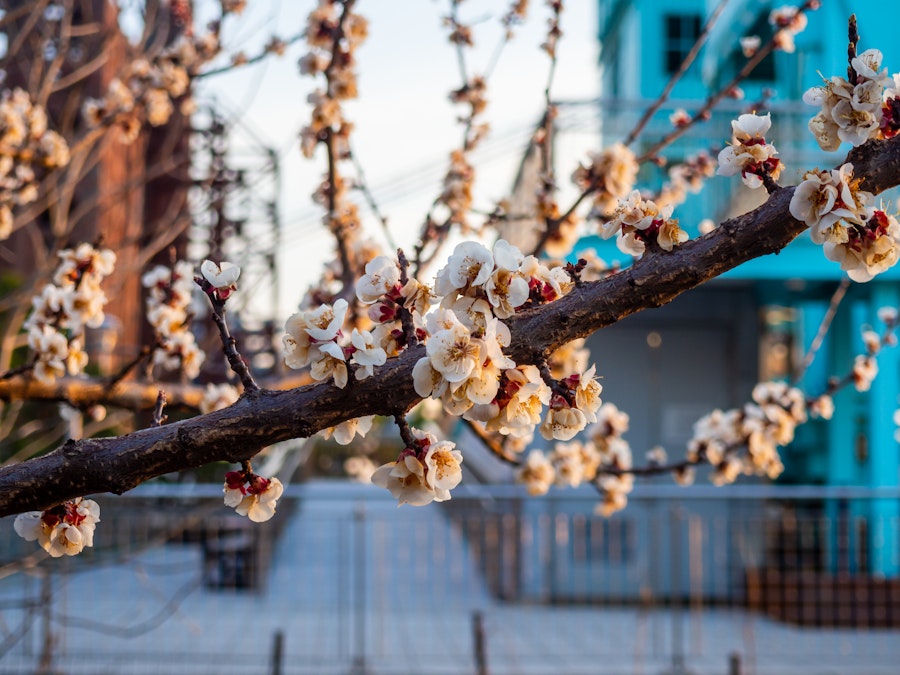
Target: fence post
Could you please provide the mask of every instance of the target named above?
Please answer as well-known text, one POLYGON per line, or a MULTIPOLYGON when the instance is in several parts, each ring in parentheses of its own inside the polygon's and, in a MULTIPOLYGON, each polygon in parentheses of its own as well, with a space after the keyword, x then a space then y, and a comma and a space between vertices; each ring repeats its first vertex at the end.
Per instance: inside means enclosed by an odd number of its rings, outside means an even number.
POLYGON ((364 675, 368 672, 366 664, 366 637, 365 633, 367 620, 366 613, 366 580, 365 576, 366 560, 365 504, 359 501, 354 510, 354 597, 353 609, 355 620, 355 633, 354 658, 352 670, 353 675, 364 675))
POLYGON ((739 652, 732 652, 729 656, 729 660, 728 675, 741 675, 741 656, 739 652))
POLYGON ((679 504, 675 504, 670 510, 669 546, 670 554, 670 598, 672 622, 671 630, 672 648, 671 668, 666 675, 689 675, 686 665, 684 650, 684 634, 683 627, 684 615, 683 558, 682 535, 683 509, 679 504))
POLYGON ((487 660, 487 653, 486 636, 484 626, 484 621, 483 612, 479 611, 474 611, 472 618, 474 653, 477 675, 489 675, 487 660))
POLYGON ((272 665, 272 675, 282 675, 283 669, 283 649, 284 635, 282 631, 278 629, 273 636, 273 641, 271 661, 272 665))

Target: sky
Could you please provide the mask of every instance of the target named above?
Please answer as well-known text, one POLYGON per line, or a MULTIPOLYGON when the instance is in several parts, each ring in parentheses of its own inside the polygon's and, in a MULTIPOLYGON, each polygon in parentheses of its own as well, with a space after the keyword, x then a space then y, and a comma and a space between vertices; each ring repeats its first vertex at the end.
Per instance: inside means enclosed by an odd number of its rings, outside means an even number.
MULTIPOLYGON (((399 246, 409 248, 433 198, 438 194, 450 151, 461 144, 462 130, 456 119, 463 109, 450 103, 448 93, 462 85, 454 47, 449 42, 441 20, 448 12, 449 0, 421 0, 399 3, 386 0, 358 0, 355 10, 369 19, 369 37, 357 53, 360 97, 344 106, 346 117, 356 125, 352 141, 368 182, 399 246)), ((283 319, 295 310, 307 285, 318 277, 322 262, 333 257, 334 239, 321 225, 322 212, 310 199, 326 168, 324 153, 309 161, 300 155, 297 134, 312 110, 305 98, 322 82, 300 75, 296 61, 307 52, 302 41, 292 46, 285 55, 208 80, 197 93, 200 101, 213 98, 235 113, 252 133, 238 132, 232 145, 238 152, 253 151, 262 143, 279 151, 282 170, 281 212, 284 224, 279 256, 280 290, 276 317, 283 319)), ((493 132, 474 159, 480 187, 475 194, 476 207, 488 210, 510 188, 528 136, 541 114, 549 59, 539 48, 545 37, 550 10, 541 2, 532 0, 527 23, 517 28, 515 39, 505 47, 488 83, 488 108, 485 116, 493 132)), ((595 2, 568 3, 562 17, 563 36, 552 94, 556 99, 591 99, 598 93, 595 2)), ((252 0, 243 15, 224 24, 223 41, 226 51, 255 54, 273 33, 286 38, 301 32, 314 1, 252 0)), ((499 21, 510 1, 481 0, 462 3, 461 20, 474 23, 476 48, 469 53, 468 72, 484 73, 502 33, 499 21)), ((364 208, 366 229, 378 238, 380 229, 364 208)), ((570 152, 567 165, 574 169, 579 158, 570 152)))

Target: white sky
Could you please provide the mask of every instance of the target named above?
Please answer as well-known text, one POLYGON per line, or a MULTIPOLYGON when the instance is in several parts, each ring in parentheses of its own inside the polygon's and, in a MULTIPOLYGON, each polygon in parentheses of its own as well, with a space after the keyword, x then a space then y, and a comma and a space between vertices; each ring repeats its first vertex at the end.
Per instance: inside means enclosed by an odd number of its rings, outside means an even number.
MULTIPOLYGON (((370 20, 370 36, 358 53, 360 99, 345 106, 347 118, 355 124, 354 147, 398 244, 409 248, 433 198, 438 194, 449 151, 460 144, 462 130, 455 120, 462 110, 450 104, 447 93, 461 85, 455 52, 440 21, 448 13, 449 0, 390 2, 386 0, 359 0, 355 9, 370 20)), ((306 50, 300 41, 286 55, 210 80, 199 98, 214 96, 233 109, 244 111, 244 120, 266 144, 280 150, 283 171, 282 214, 285 226, 280 254, 281 294, 277 317, 282 320, 295 310, 306 286, 317 278, 323 261, 333 256, 333 239, 320 225, 322 212, 309 199, 326 168, 324 154, 307 161, 299 152, 297 133, 311 113, 305 97, 321 82, 299 75, 296 63, 306 50)), ((475 165, 481 186, 476 195, 476 207, 489 209, 511 184, 529 131, 540 115, 549 60, 538 48, 544 38, 549 11, 540 0, 532 0, 528 23, 518 28, 513 42, 507 45, 489 82, 487 120, 494 129, 475 165)), ((563 15, 559 59, 552 95, 559 99, 585 99, 598 95, 596 23, 595 2, 569 2, 563 15)), ((252 0, 244 14, 224 27, 225 48, 255 54, 272 33, 286 38, 301 31, 313 1, 252 0)), ((461 19, 476 22, 476 47, 468 62, 469 73, 483 73, 501 35, 499 20, 510 4, 508 0, 471 0, 462 5, 461 19)), ((375 235, 380 230, 365 210, 367 229, 375 235)), ((247 140, 235 137, 233 147, 241 147, 247 140)))

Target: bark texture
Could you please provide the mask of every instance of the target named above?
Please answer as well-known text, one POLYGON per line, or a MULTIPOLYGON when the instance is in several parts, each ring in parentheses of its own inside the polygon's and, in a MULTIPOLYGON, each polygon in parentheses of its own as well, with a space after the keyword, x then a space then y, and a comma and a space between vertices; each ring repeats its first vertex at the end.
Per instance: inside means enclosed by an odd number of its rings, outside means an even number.
MULTIPOLYGON (((248 393, 230 408, 165 426, 149 428, 119 437, 73 441, 44 456, 0 469, 0 516, 24 511, 42 509, 71 498, 102 492, 122 493, 153 477, 217 461, 239 462, 250 458, 267 445, 291 438, 306 437, 351 418, 375 414, 388 416, 408 409, 419 400, 410 376, 415 362, 425 354, 424 346, 417 346, 376 370, 375 376, 360 382, 351 381, 343 391, 326 382, 283 391, 262 390, 248 393)), ((643 309, 659 307, 683 293, 751 259, 780 251, 807 227, 790 216, 789 205, 794 188, 778 189, 759 209, 725 222, 712 232, 667 253, 650 254, 630 268, 603 281, 585 283, 560 300, 520 314, 507 321, 513 337, 508 354, 519 364, 529 363, 572 339, 583 337, 643 309)), ((877 194, 900 183, 900 137, 887 141, 872 141, 850 153, 846 161, 853 162, 856 175, 864 177, 863 188, 877 194)))

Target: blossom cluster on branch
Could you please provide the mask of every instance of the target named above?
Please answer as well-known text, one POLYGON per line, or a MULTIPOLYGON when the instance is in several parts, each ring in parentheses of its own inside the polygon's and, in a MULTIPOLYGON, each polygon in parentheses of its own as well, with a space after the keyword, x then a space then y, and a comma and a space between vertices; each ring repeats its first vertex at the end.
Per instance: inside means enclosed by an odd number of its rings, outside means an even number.
POLYGON ((77 498, 46 510, 21 513, 14 520, 14 530, 27 541, 37 541, 42 548, 53 557, 71 556, 79 554, 85 547, 92 547, 95 528, 99 520, 100 509, 96 502, 89 499, 77 498))
POLYGON ((148 291, 146 303, 146 315, 155 332, 155 347, 152 354, 152 363, 168 371, 182 371, 190 380, 198 376, 206 355, 197 345, 193 334, 190 330, 192 293, 194 288, 192 264, 180 260, 170 268, 160 264, 142 276, 142 284, 148 291))
POLYGON ((193 103, 189 96, 189 86, 192 77, 219 52, 218 33, 211 31, 202 36, 196 37, 182 36, 155 56, 135 59, 129 62, 121 75, 111 81, 103 97, 86 99, 82 107, 82 115, 90 128, 106 126, 118 129, 122 143, 133 143, 145 123, 157 128, 168 123, 178 103, 183 114, 193 112, 193 103))
POLYGON ((107 297, 101 287, 102 280, 113 272, 116 256, 111 250, 96 247, 86 243, 59 252, 60 262, 53 275, 52 282, 45 285, 40 293, 32 299, 33 310, 23 326, 28 331, 28 345, 33 352, 33 375, 43 382, 51 382, 67 373, 74 375, 82 373, 88 362, 88 355, 84 350, 85 328, 98 328, 103 322, 107 297))
POLYGON ((69 163, 70 153, 67 141, 58 133, 48 128, 47 113, 43 106, 34 104, 26 91, 18 88, 12 90, 4 90, 0 99, 0 242, 12 234, 14 207, 31 203, 37 199, 41 180, 52 170, 64 167, 69 163))

